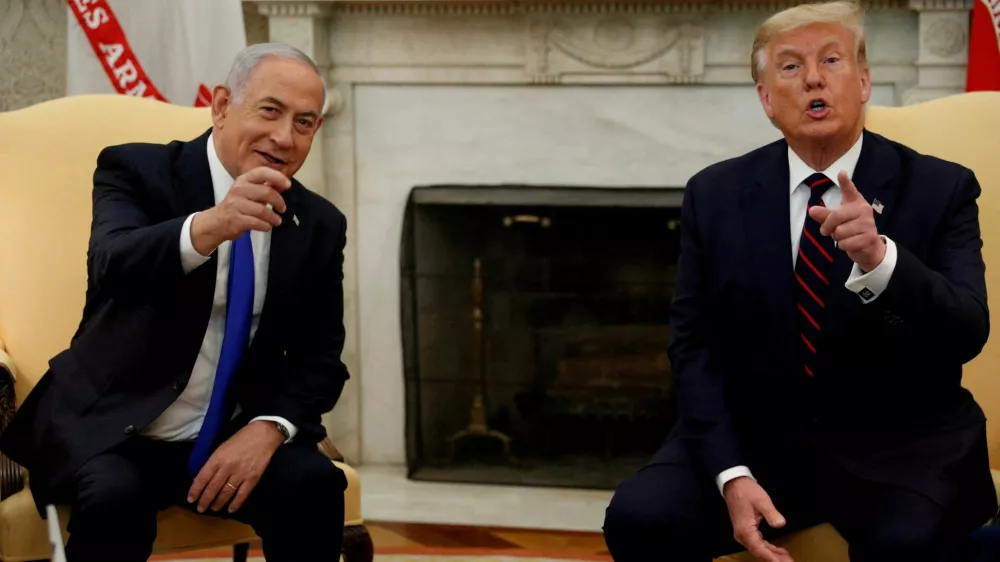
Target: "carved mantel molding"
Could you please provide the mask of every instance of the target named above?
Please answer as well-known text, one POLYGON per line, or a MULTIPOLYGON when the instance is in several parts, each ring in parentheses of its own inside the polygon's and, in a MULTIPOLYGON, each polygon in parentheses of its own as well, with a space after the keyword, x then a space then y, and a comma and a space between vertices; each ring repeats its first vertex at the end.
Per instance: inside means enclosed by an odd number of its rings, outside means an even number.
MULTIPOLYGON (((316 0, 312 1, 290 0, 271 0, 256 3, 278 11, 275 15, 303 15, 310 10, 328 9, 336 14, 401 16, 505 16, 542 13, 549 14, 633 14, 703 12, 775 11, 801 3, 801 0, 675 0, 657 1, 573 0, 543 1, 503 0, 426 0, 422 1, 396 0, 316 0)), ((863 2, 867 11, 907 8, 907 0, 867 0, 863 2)), ((971 0, 918 0, 924 2, 945 4, 966 2, 971 0)))
POLYGON ((259 12, 263 15, 269 17, 328 17, 332 12, 332 4, 328 2, 300 2, 265 1, 263 2, 256 2, 259 12))

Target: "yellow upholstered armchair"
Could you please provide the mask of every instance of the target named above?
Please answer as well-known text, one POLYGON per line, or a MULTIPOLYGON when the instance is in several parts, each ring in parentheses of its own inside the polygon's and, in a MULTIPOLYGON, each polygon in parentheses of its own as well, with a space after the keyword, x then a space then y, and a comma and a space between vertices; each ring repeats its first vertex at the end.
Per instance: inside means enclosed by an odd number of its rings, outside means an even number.
MULTIPOLYGON (((1000 294, 1000 211, 1000 91, 961 94, 906 107, 870 107, 867 113, 866 127, 871 131, 908 146, 919 152, 959 163, 973 170, 982 187, 982 194, 979 200, 979 216, 984 244, 983 253, 987 268, 987 293, 994 298, 1000 294)), ((979 357, 964 367, 964 385, 973 393, 986 414, 990 454, 995 486, 1000 490, 1000 428, 1000 341, 994 334, 979 357)), ((787 536, 781 543, 797 562, 848 562, 847 545, 831 525, 825 524, 787 536)), ((719 562, 750 562, 754 559, 747 552, 739 555, 721 558, 719 562)), ((991 326, 1000 326, 999 306, 991 306, 991 326)))
MULTIPOLYGON (((82 314, 86 285, 86 258, 90 227, 92 179, 98 153, 105 146, 135 141, 164 142, 193 139, 212 125, 208 110, 182 107, 148 100, 115 95, 62 98, 20 110, 0 114, 0 298, 0 430, 46 370, 49 359, 67 347, 82 314)), ((48 559, 50 553, 46 527, 35 509, 29 492, 30 475, 0 454, 0 561, 9 562, 48 559)), ((257 538, 251 528, 241 523, 197 515, 180 507, 160 512, 154 553, 169 553, 234 545, 234 560, 245 560, 248 544, 257 538)), ((372 562, 374 549, 361 517, 358 473, 341 461, 329 441, 319 447, 345 472, 347 479, 343 559, 347 562, 372 562)), ((68 514, 64 507, 60 517, 64 535, 68 514)))

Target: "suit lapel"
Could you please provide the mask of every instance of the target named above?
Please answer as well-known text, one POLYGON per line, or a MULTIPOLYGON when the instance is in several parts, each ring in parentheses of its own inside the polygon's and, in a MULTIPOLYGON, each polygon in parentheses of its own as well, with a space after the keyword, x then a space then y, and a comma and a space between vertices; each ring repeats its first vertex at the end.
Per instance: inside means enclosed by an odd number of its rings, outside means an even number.
POLYGON ((854 175, 852 179, 859 191, 869 204, 881 206, 881 212, 874 212, 874 218, 878 232, 883 233, 889 217, 895 208, 894 204, 898 191, 895 187, 896 183, 892 179, 900 177, 902 171, 899 156, 886 142, 883 138, 865 130, 862 151, 854 175))
MULTIPOLYGON (((215 203, 214 190, 207 155, 207 142, 211 129, 200 136, 184 144, 174 165, 175 191, 179 196, 179 200, 183 216, 211 208, 215 203)), ((188 301, 191 305, 191 314, 197 328, 189 333, 203 335, 211 313, 214 295, 218 260, 217 252, 213 252, 208 262, 197 268, 189 274, 191 297, 188 301)))
MULTIPOLYGON (((303 261, 302 251, 305 245, 305 230, 308 225, 302 222, 309 220, 301 206, 300 194, 304 188, 296 181, 292 179, 292 187, 283 194, 286 205, 286 212, 280 215, 283 223, 271 230, 270 250, 268 264, 268 277, 266 295, 261 314, 260 329, 265 335, 271 330, 279 311, 283 309, 293 282, 303 261)), ((255 337, 253 347, 257 347, 257 343, 267 338, 255 337)))
POLYGON ((756 285, 763 293, 763 302, 768 303, 768 310, 772 318, 771 325, 776 326, 779 332, 776 336, 780 338, 790 334, 794 327, 793 288, 793 266, 791 250, 789 173, 787 155, 787 145, 783 142, 776 142, 762 157, 761 161, 756 164, 758 172, 755 178, 745 182, 740 194, 741 212, 748 251, 752 254, 754 259, 748 262, 753 275, 757 277, 756 285))
POLYGON ((185 144, 176 163, 176 176, 178 180, 174 187, 181 195, 181 201, 184 213, 188 214, 205 210, 215 205, 214 190, 207 155, 207 143, 210 129, 197 138, 185 144))

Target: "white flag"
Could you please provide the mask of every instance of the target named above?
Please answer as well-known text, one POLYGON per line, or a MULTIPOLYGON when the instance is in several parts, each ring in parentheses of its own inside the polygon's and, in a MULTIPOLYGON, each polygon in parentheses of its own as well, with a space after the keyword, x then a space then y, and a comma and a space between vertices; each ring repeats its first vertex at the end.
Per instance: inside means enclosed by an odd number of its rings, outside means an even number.
POLYGON ((68 0, 67 69, 67 95, 98 93, 117 93, 154 98, 180 105, 206 105, 210 103, 212 87, 224 82, 235 56, 246 44, 241 0, 68 0))

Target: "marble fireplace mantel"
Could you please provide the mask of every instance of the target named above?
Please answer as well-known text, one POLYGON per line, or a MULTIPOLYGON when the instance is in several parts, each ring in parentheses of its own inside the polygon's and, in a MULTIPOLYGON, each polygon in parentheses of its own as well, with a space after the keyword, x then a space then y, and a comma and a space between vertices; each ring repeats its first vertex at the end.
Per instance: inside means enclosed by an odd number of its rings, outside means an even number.
MULTIPOLYGON (((314 58, 325 72, 329 93, 325 124, 299 177, 310 188, 326 196, 347 215, 349 227, 345 263, 346 361, 352 376, 336 409, 324 420, 335 443, 351 462, 405 463, 402 364, 399 327, 398 242, 405 188, 427 181, 465 181, 485 184, 505 181, 586 182, 681 186, 697 167, 775 138, 756 104, 747 63, 756 24, 792 1, 704 0, 656 2, 594 1, 270 1, 251 2, 268 21, 269 40, 295 45, 314 58), (604 170, 627 161, 615 175, 604 170), (662 170, 650 165, 663 153, 662 170), (536 129, 550 135, 539 141, 536 129)), ((873 103, 908 104, 964 91, 971 0, 877 0, 866 2, 869 58, 874 89, 873 103)))

